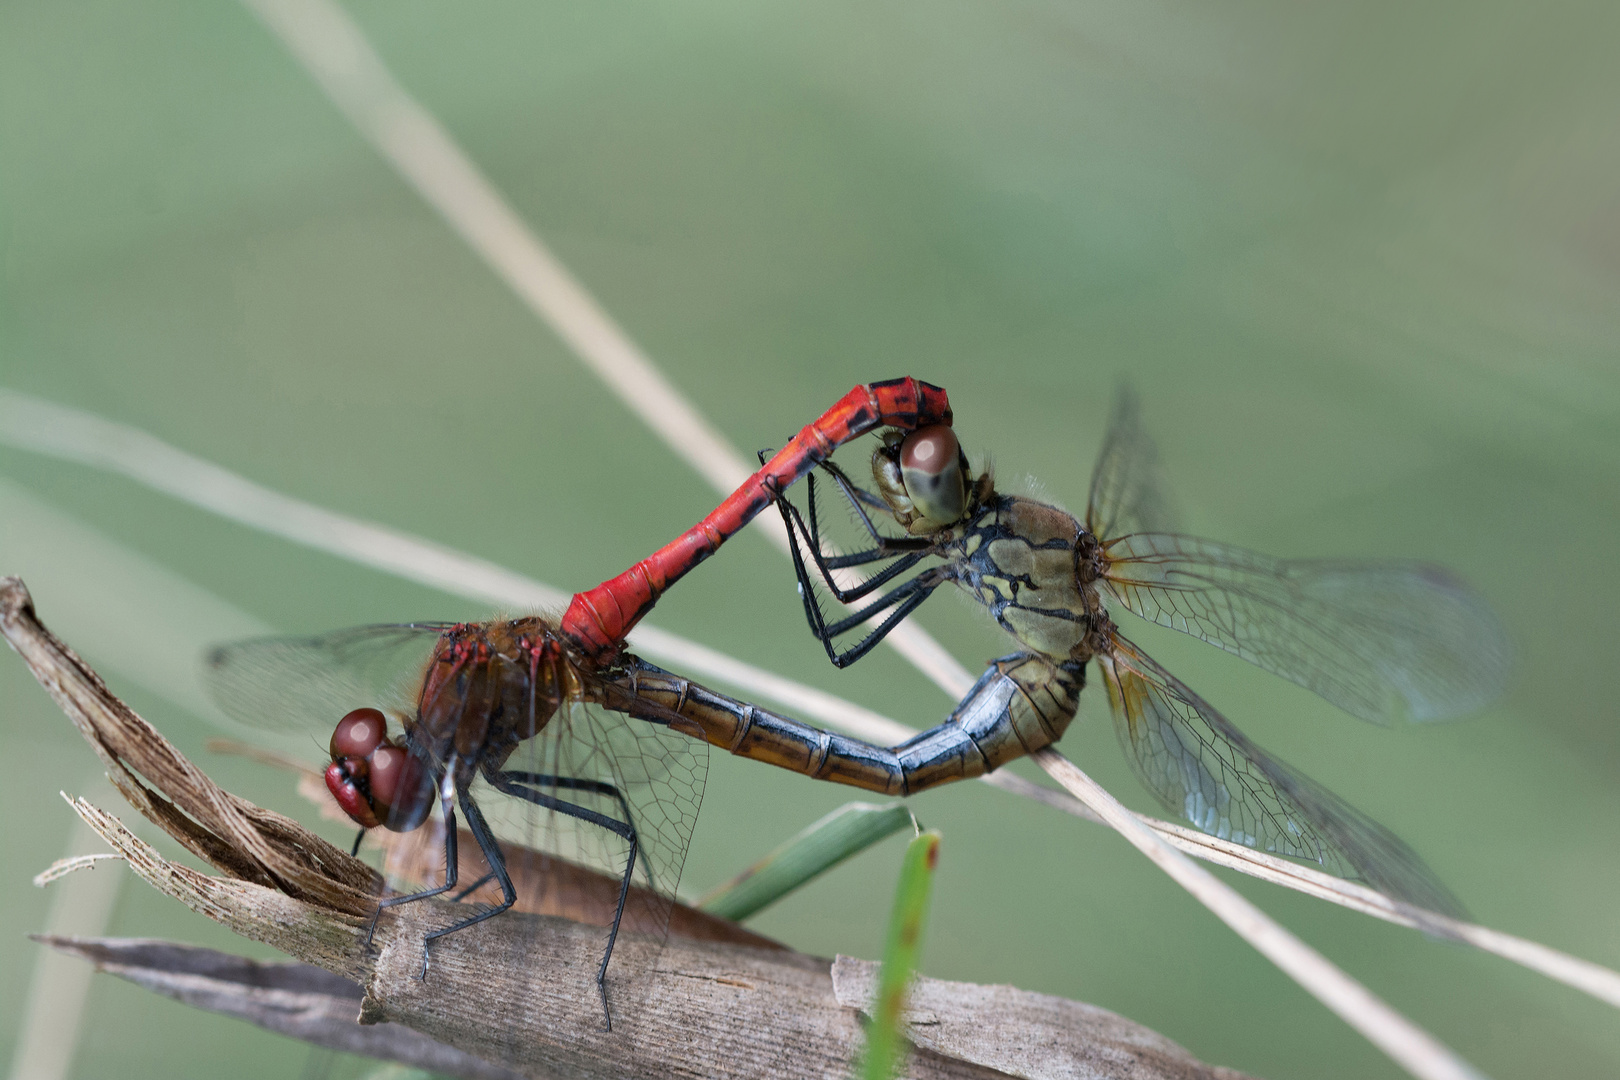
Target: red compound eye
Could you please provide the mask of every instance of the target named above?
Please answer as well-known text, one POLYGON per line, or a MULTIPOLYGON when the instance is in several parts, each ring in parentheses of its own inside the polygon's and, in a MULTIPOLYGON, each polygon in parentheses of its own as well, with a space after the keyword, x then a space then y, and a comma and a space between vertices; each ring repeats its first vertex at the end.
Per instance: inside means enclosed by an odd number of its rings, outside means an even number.
POLYGON ((412 830, 421 824, 431 812, 435 793, 431 777, 414 756, 403 747, 389 745, 378 748, 370 758, 370 785, 372 810, 390 830, 403 832, 412 830))
POLYGON ((365 761, 352 758, 332 762, 325 772, 325 780, 331 794, 346 814, 364 828, 373 828, 381 823, 366 798, 356 777, 363 777, 365 770, 365 761))
POLYGON ((410 756, 404 749, 392 745, 378 748, 369 760, 369 779, 373 801, 384 806, 391 804, 410 756))
POLYGON ((408 750, 387 738, 387 718, 376 708, 360 708, 345 715, 336 726, 329 745, 333 761, 324 774, 327 786, 345 813, 366 829, 384 825, 395 831, 408 831, 420 825, 430 815, 435 795, 432 775, 408 750))
POLYGON ((387 730, 385 715, 375 708, 361 708, 352 711, 343 717, 337 724, 330 742, 330 751, 333 759, 350 758, 366 759, 385 741, 387 730))

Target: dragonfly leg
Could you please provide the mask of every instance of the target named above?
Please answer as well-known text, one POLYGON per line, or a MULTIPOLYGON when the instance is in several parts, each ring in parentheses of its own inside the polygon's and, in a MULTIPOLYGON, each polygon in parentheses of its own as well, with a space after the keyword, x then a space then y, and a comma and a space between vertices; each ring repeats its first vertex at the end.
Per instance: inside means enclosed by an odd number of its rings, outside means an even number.
POLYGON ((458 879, 457 832, 453 800, 447 775, 447 781, 440 793, 441 803, 445 825, 445 857, 446 861, 445 880, 442 885, 412 894, 387 898, 381 901, 371 923, 367 938, 367 946, 372 942, 382 911, 387 908, 417 901, 440 895, 454 888, 458 879))
POLYGON ((831 662, 839 668, 849 666, 862 658, 908 615, 925 601, 939 586, 949 579, 948 571, 942 568, 926 571, 896 587, 847 617, 833 622, 827 622, 808 580, 803 560, 794 544, 792 552, 806 616, 815 637, 822 642, 831 662), (849 649, 840 652, 833 643, 837 637, 861 625, 879 613, 893 608, 877 627, 849 649))
POLYGON ((451 899, 456 902, 460 902, 498 876, 491 870, 453 895, 451 899))
MULTIPOLYGON (((826 554, 821 541, 814 500, 810 506, 810 520, 808 526, 797 507, 785 497, 779 497, 777 502, 795 549, 806 547, 825 585, 841 603, 849 603, 864 597, 914 566, 929 553, 932 542, 923 538, 900 539, 881 537, 878 545, 863 551, 830 556, 826 554), (887 559, 896 561, 876 574, 847 589, 840 587, 832 574, 833 570, 866 565, 887 559)), ((807 574, 800 573, 801 587, 808 587, 807 574)), ((802 555, 796 562, 796 570, 803 565, 802 555)), ((812 499, 814 477, 810 477, 812 499)))
POLYGON ((431 944, 438 939, 493 917, 511 908, 515 903, 517 894, 505 865, 504 857, 477 805, 466 791, 458 791, 458 799, 467 818, 469 827, 479 845, 493 876, 500 880, 503 896, 502 900, 488 909, 447 927, 425 935, 423 942, 423 965, 421 978, 425 980, 429 968, 431 944))
POLYGON ((639 850, 638 837, 632 828, 630 838, 625 873, 621 881, 614 917, 610 929, 608 942, 597 975, 597 983, 604 1013, 605 1030, 611 1031, 611 1014, 608 1004, 605 986, 606 973, 621 923, 628 897, 634 869, 639 850))
MULTIPOLYGON (((577 790, 587 790, 614 797, 618 802, 628 822, 631 818, 629 805, 620 791, 612 785, 598 781, 519 771, 505 771, 498 774, 502 781, 543 786, 552 786, 577 790)), ((452 897, 456 901, 462 900, 496 877, 495 871, 491 870, 452 897)))
MULTIPOLYGON (((587 791, 612 797, 618 802, 626 822, 632 822, 632 815, 629 804, 620 790, 613 785, 600 781, 524 771, 510 770, 497 773, 490 777, 491 784, 501 790, 507 790, 501 784, 519 784, 541 787, 549 786, 558 788, 587 791)), ((490 880, 495 875, 490 872, 456 896, 458 900, 490 880)))
MULTIPOLYGON (((868 512, 868 507, 892 516, 893 512, 885 501, 857 484, 835 463, 826 460, 820 467, 832 477, 871 539, 874 550, 891 554, 902 551, 923 550, 933 543, 926 537, 915 536, 893 537, 880 533, 868 512)), ((813 495, 815 477, 813 473, 807 479, 807 486, 813 495)), ((814 526, 816 519, 815 504, 812 497, 810 518, 814 526)), ((844 565, 835 558, 828 563, 834 566, 844 565)))
POLYGON ((356 857, 368 830, 364 826, 358 831, 351 849, 351 857, 356 857))
MULTIPOLYGON (((844 555, 829 559, 830 566, 860 565, 903 551, 920 550, 932 544, 926 537, 891 537, 880 532, 868 512, 869 508, 892 516, 893 512, 884 500, 856 484, 839 465, 831 461, 822 461, 818 467, 830 475, 848 501, 873 543, 873 548, 863 552, 844 555)), ((815 474, 811 472, 806 478, 810 493, 810 516, 812 528, 819 540, 819 530, 816 526, 815 474)), ((763 449, 758 453, 762 464, 771 452, 763 449)), ((774 494, 779 502, 786 492, 777 489, 774 494)))
POLYGON ((598 969, 597 982, 604 1012, 605 1030, 611 1031, 611 1016, 605 988, 605 978, 625 909, 639 851, 639 837, 632 822, 622 822, 592 810, 534 790, 528 783, 542 783, 547 786, 589 791, 616 796, 629 818, 629 807, 618 788, 600 781, 526 773, 495 773, 485 775, 491 784, 499 790, 523 799, 535 805, 574 817, 605 829, 625 839, 630 847, 606 947, 598 969))
POLYGON ((492 785, 500 787, 500 783, 513 783, 541 787, 549 786, 573 790, 581 790, 610 796, 618 802, 627 823, 633 820, 628 802, 618 788, 611 784, 601 781, 521 771, 502 771, 490 778, 492 785))
MULTIPOLYGON (((919 537, 889 537, 880 533, 867 512, 867 505, 882 511, 888 509, 882 500, 854 484, 838 466, 831 462, 822 462, 820 467, 832 475, 872 539, 874 546, 855 552, 827 556, 820 537, 814 473, 806 477, 809 493, 809 527, 796 506, 781 491, 776 492, 775 499, 793 545, 797 547, 802 536, 826 586, 841 603, 849 603, 868 594, 916 564, 934 544, 930 539, 919 537), (831 570, 860 566, 902 556, 908 556, 878 574, 847 590, 840 588, 831 570)), ((762 463, 770 451, 759 451, 762 463)), ((808 587, 807 581, 801 580, 801 588, 808 587)))

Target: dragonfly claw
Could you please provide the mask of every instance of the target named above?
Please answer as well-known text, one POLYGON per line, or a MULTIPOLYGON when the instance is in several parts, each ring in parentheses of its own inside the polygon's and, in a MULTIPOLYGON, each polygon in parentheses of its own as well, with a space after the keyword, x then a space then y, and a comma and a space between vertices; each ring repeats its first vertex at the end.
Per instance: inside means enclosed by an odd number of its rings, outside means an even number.
POLYGON ((378 925, 383 908, 379 905, 369 925, 365 941, 365 946, 368 950, 372 947, 376 930, 378 925))

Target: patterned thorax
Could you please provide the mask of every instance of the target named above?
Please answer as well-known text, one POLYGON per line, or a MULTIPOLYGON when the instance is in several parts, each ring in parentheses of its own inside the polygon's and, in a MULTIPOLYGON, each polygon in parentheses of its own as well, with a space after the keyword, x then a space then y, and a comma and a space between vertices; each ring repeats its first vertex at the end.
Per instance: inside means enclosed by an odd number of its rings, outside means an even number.
POLYGON ((1075 516, 1053 506, 1022 497, 996 495, 985 501, 981 510, 952 539, 943 554, 952 560, 956 582, 987 607, 998 623, 1024 646, 1057 662, 1088 659, 1096 650, 1096 633, 1104 619, 1095 584, 1096 541, 1075 516))
POLYGON ((460 778, 469 779, 477 770, 499 769, 520 743, 540 733, 564 701, 581 699, 580 673, 565 645, 543 619, 526 619, 458 625, 444 632, 428 662, 410 738, 431 761, 452 766, 460 778))

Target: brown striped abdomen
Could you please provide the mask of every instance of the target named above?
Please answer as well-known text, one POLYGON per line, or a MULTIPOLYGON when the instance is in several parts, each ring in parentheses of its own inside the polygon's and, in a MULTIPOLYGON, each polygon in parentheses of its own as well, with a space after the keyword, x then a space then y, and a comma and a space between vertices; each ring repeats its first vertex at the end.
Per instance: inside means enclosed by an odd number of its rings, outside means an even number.
POLYGON ((627 655, 624 673, 599 687, 599 704, 654 722, 661 723, 739 755, 813 777, 900 797, 955 780, 976 777, 1058 740, 1072 720, 1084 680, 1083 662, 1056 665, 1034 654, 1017 654, 995 661, 946 721, 893 748, 886 748, 817 728, 716 692, 627 655))

